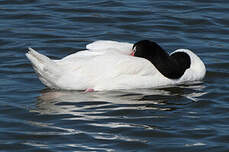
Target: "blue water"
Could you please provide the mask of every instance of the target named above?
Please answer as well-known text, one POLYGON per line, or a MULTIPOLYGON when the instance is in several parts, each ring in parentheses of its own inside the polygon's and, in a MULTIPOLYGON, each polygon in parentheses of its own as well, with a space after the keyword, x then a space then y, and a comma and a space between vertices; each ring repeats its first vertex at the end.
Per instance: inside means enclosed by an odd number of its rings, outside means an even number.
POLYGON ((132 151, 191 152, 195 151, 218 152, 227 152, 229 148, 228 144, 229 138, 229 95, 229 55, 228 51, 229 45, 229 22, 228 18, 229 10, 229 5, 228 1, 192 0, 171 1, 167 0, 159 1, 141 0, 143 1, 129 0, 124 1, 100 0, 91 1, 87 0, 69 0, 61 1, 39 0, 0 0, 0 7, 0 146, 0 151, 8 152, 17 151, 41 151, 54 152, 63 151, 67 152, 78 151, 132 151), (75 52, 84 49, 86 44, 101 39, 106 39, 133 43, 142 39, 148 39, 158 42, 162 47, 170 52, 179 48, 187 48, 192 50, 205 62, 207 69, 207 75, 203 82, 199 82, 195 84, 177 86, 166 88, 84 93, 75 91, 56 91, 45 88, 39 81, 25 55, 28 47, 32 47, 54 59, 58 59, 75 52))

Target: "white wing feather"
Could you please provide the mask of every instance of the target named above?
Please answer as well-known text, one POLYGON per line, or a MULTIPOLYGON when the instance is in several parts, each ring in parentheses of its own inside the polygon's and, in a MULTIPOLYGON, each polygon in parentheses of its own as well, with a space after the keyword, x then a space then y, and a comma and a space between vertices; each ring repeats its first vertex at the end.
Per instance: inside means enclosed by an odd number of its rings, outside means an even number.
POLYGON ((131 54, 132 50, 133 44, 124 42, 120 42, 107 40, 99 40, 94 42, 93 42, 87 45, 86 46, 87 49, 91 51, 101 52, 106 51, 110 51, 108 52, 113 51, 118 52, 122 54, 129 54, 127 55, 131 54))

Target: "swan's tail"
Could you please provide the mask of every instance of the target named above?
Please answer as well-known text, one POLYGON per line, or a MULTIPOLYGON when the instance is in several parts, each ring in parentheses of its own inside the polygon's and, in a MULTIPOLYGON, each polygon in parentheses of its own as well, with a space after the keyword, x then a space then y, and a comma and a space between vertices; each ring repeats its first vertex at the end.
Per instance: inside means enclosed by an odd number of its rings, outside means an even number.
POLYGON ((27 58, 31 61, 32 64, 34 69, 42 83, 48 87, 51 88, 58 88, 56 82, 57 79, 59 78, 61 71, 57 64, 52 60, 46 56, 39 53, 33 49, 31 48, 27 48, 29 49, 28 53, 26 53, 27 58))

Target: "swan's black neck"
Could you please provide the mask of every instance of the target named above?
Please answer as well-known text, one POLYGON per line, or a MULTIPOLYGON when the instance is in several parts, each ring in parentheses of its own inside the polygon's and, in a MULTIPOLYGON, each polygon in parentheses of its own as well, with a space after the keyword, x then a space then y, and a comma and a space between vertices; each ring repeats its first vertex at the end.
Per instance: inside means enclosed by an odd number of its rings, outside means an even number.
POLYGON ((134 56, 136 56, 145 58, 148 60, 156 67, 158 71, 166 77, 170 79, 178 79, 185 73, 186 69, 190 68, 191 62, 191 60, 188 54, 184 52, 176 52, 171 55, 170 55, 165 51, 157 44, 154 42, 146 40, 144 40, 136 43, 133 48, 137 51, 135 52, 134 56))
POLYGON ((157 69, 158 71, 166 77, 172 79, 177 79, 181 77, 184 73, 186 70, 186 69, 190 68, 190 64, 191 64, 190 58, 188 54, 184 52, 178 52, 174 53, 171 55, 169 56, 165 51, 166 55, 162 55, 157 57, 155 57, 148 59, 157 69))

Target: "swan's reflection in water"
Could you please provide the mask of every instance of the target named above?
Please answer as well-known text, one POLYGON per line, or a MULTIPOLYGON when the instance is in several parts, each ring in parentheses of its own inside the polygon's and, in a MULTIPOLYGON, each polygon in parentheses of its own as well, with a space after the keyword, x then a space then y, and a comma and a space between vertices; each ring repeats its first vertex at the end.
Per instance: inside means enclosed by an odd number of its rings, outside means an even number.
MULTIPOLYGON (((95 115, 110 110, 117 110, 124 109, 128 110, 132 109, 142 109, 142 110, 150 108, 156 110, 171 110, 178 106, 189 104, 194 102, 198 102, 199 98, 206 93, 204 90, 205 86, 201 83, 189 85, 180 85, 180 86, 155 89, 145 89, 131 90, 117 91, 95 92, 90 92, 86 93, 81 91, 65 91, 43 90, 40 97, 38 97, 38 101, 36 107, 33 111, 39 112, 41 114, 70 114, 76 116, 95 115)), ((105 115, 102 116, 105 117, 105 115)))
MULTIPOLYGON (((187 116, 191 119, 197 119, 193 117, 198 117, 198 112, 193 112, 192 104, 199 103, 202 95, 206 94, 203 84, 193 84, 185 86, 185 85, 160 89, 144 89, 119 91, 93 92, 86 93, 78 91, 63 91, 43 90, 38 98, 35 108, 30 111, 33 112, 37 112, 42 119, 38 122, 28 122, 32 125, 40 128, 44 131, 35 134, 44 135, 50 135, 69 136, 68 138, 73 140, 64 146, 70 147, 81 147, 86 146, 93 149, 93 143, 91 148, 85 141, 91 141, 100 145, 104 143, 116 142, 117 144, 122 143, 128 143, 133 142, 145 146, 152 141, 149 135, 157 137, 159 135, 166 135, 166 139, 175 135, 170 133, 174 131, 176 135, 177 126, 181 125, 183 121, 187 120, 187 116)), ((34 143, 25 143, 28 145, 34 145, 34 143)))

